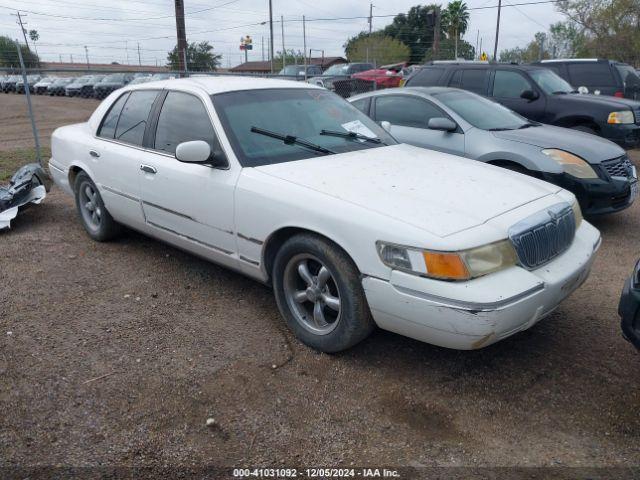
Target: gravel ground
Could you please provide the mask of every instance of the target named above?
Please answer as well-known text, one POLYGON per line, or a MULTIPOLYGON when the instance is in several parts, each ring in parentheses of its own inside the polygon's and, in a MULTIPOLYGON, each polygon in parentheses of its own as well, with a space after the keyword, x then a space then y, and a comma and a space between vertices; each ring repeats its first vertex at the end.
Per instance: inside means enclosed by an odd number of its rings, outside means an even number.
MULTIPOLYGON (((21 213, 10 232, 0 234, 0 370, 0 466, 123 466, 130 467, 339 466, 486 467, 638 467, 640 463, 640 356, 620 335, 617 304, 622 286, 640 252, 640 202, 624 212, 594 221, 605 239, 589 280, 549 317, 531 329, 480 351, 460 352, 439 348, 379 330, 353 349, 338 355, 317 354, 297 342, 286 330, 269 289, 246 278, 131 231, 112 243, 96 244, 86 236, 77 220, 72 200, 55 188, 43 204, 21 213), (212 428, 204 425, 208 417, 216 419, 212 428)), ((59 98, 35 98, 48 119, 64 111, 57 123, 84 119, 96 105, 94 101, 59 98)), ((13 108, 0 108, 0 145, 13 145, 17 134, 6 126, 24 124, 13 108)), ((18 96, 0 96, 3 105, 18 96)))

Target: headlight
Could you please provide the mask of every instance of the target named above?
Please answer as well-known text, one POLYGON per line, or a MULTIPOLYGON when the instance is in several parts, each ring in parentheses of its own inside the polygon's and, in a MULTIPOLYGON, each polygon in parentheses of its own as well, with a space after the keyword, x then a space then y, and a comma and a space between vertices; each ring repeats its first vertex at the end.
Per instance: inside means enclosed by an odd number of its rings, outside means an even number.
POLYGON ((608 124, 631 124, 635 123, 634 113, 629 110, 625 111, 611 112, 608 117, 608 124))
POLYGON ((588 179, 598 178, 597 174, 587 162, 581 158, 575 155, 565 151, 557 149, 545 149, 541 152, 548 156, 560 164, 561 164, 565 172, 577 178, 588 179))
POLYGON ((581 209, 577 200, 576 199, 572 205, 575 221, 576 231, 580 226, 582 222, 583 218, 583 216, 581 210, 581 209))
POLYGON ((517 255, 509 239, 497 242, 468 250, 453 252, 432 251, 392 244, 379 241, 377 243, 378 252, 383 263, 392 269, 396 269, 415 274, 442 280, 467 280, 479 277, 517 264, 517 255))

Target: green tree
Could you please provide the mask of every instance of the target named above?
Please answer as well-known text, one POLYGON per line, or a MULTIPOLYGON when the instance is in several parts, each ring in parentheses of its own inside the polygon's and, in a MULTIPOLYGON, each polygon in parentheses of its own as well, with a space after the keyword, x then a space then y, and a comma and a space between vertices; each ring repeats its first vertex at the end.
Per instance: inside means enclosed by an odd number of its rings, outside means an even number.
POLYGON ((637 66, 640 65, 640 0, 563 0, 558 3, 558 9, 567 16, 574 25, 582 38, 578 37, 578 54, 607 58, 623 61, 637 66))
MULTIPOLYGON (((198 43, 193 42, 188 44, 187 49, 187 69, 190 71, 216 71, 220 64, 221 55, 213 53, 213 46, 206 41, 198 43)), ((167 58, 168 66, 172 70, 179 70, 178 50, 177 45, 173 50, 169 52, 167 58)))
POLYGON ((379 34, 375 35, 366 35, 348 43, 348 47, 344 49, 349 61, 362 62, 367 60, 377 65, 381 65, 404 62, 409 60, 411 53, 410 48, 402 42, 391 37, 379 34))
POLYGON ((516 47, 512 49, 502 50, 499 55, 500 62, 504 62, 527 63, 551 58, 551 50, 548 39, 549 35, 544 32, 535 33, 534 39, 524 48, 516 47))
POLYGON ((476 56, 476 51, 474 46, 462 39, 459 40, 457 46, 454 39, 448 38, 443 38, 440 42, 439 54, 437 58, 434 57, 434 53, 432 49, 427 50, 426 54, 423 60, 425 62, 436 60, 453 60, 459 58, 469 60, 473 60, 476 56), (456 47, 457 49, 457 55, 456 52, 456 47))
POLYGON ((458 59, 458 42, 460 38, 468 29, 470 15, 466 3, 461 0, 453 0, 448 4, 446 9, 442 12, 441 21, 442 27, 448 34, 449 39, 453 38, 454 42, 454 59, 458 59))
MULTIPOLYGON (((434 13, 440 8, 440 5, 434 4, 428 5, 418 5, 411 8, 407 14, 400 14, 394 17, 392 23, 385 27, 381 34, 391 37, 402 42, 409 47, 411 52, 409 60, 413 63, 419 63, 424 59, 427 53, 433 46, 435 28, 434 23, 435 17, 434 13)), ((444 31, 441 24, 441 36, 444 31)))
POLYGON ((31 30, 29 30, 28 34, 30 39, 34 42, 36 42, 39 40, 40 36, 37 30, 33 29, 31 30))
MULTIPOLYGON (((0 36, 0 66, 4 67, 19 68, 20 66, 16 44, 11 38, 4 36, 0 36)), ((37 68, 39 65, 39 59, 37 55, 29 50, 26 45, 19 44, 26 68, 37 68)))
MULTIPOLYGON (((285 51, 285 59, 286 65, 300 64, 304 64, 304 54, 301 50, 287 49, 285 51)), ((278 51, 274 53, 274 66, 279 68, 282 64, 283 51, 278 51)))

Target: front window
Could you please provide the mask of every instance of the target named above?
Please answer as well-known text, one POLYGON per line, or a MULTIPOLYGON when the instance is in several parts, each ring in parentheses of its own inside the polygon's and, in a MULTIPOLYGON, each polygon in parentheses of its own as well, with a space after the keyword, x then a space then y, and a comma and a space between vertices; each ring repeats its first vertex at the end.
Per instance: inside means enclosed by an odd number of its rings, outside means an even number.
POLYGON ((528 120, 503 106, 477 95, 463 91, 452 91, 433 95, 437 99, 469 123, 475 127, 484 130, 511 130, 521 128, 532 125, 528 120))
POLYGON ((548 94, 565 94, 574 92, 574 88, 567 82, 555 73, 546 69, 537 69, 535 70, 530 70, 529 74, 543 91, 548 94))
POLYGON ((533 90, 528 80, 519 73, 514 71, 498 70, 495 75, 493 90, 493 96, 501 98, 521 98, 522 93, 527 90, 533 90))
POLYGON ((621 77, 626 88, 640 88, 640 77, 636 71, 632 67, 628 65, 616 65, 616 69, 617 69, 621 77))
POLYGON ((324 155, 374 148, 397 143, 388 133, 368 117, 337 95, 322 89, 291 88, 287 89, 266 89, 230 92, 212 95, 212 100, 236 155, 244 168, 299 160, 324 155), (265 135, 265 131, 282 136, 289 136, 288 142, 265 135), (316 150, 302 146, 300 142, 312 143, 316 150))
POLYGON ((295 76, 299 74, 300 72, 304 72, 304 66, 289 65, 291 66, 287 66, 281 70, 279 74, 282 75, 295 76))
POLYGON ((101 81, 104 83, 119 83, 124 82, 125 78, 124 74, 110 74, 112 75, 108 75, 101 81))
POLYGON ((332 66, 325 71, 323 75, 346 75, 348 72, 348 64, 338 64, 332 66))

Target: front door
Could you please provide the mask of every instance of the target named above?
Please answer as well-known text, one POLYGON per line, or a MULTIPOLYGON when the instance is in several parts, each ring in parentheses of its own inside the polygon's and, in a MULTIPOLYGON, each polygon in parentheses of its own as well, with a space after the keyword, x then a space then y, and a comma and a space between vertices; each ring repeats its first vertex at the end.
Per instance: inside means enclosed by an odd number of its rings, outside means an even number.
POLYGON ((531 120, 538 121, 542 121, 545 113, 546 101, 544 96, 531 81, 520 72, 512 70, 503 70, 497 69, 495 73, 493 84, 492 95, 496 101, 510 109, 531 120), (535 100, 525 99, 521 97, 522 93, 527 90, 533 91, 539 95, 535 100))
POLYGON ((430 119, 439 117, 450 118, 447 114, 427 99, 413 95, 381 95, 375 98, 373 116, 377 122, 387 121, 391 123, 391 134, 400 142, 433 150, 460 155, 464 155, 465 150, 464 135, 461 131, 449 132, 428 129, 428 123, 430 119))
POLYGON ((208 111, 202 99, 192 94, 176 91, 168 91, 161 107, 154 134, 151 135, 149 147, 139 165, 141 182, 142 201, 146 222, 151 228, 170 236, 183 245, 206 255, 213 259, 227 264, 235 262, 236 248, 233 219, 233 199, 238 170, 214 168, 208 165, 179 162, 175 157, 175 151, 178 144, 186 141, 203 140, 209 143, 213 151, 220 150, 208 111))

